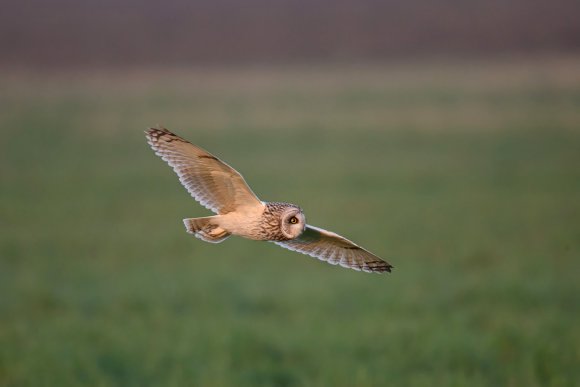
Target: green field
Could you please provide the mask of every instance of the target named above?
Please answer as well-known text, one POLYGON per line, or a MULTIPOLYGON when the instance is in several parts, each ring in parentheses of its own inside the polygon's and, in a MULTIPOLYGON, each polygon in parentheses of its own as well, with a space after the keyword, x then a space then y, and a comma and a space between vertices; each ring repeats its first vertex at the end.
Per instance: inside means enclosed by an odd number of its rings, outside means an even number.
POLYGON ((548 59, 355 67, 261 68, 36 75, 6 72, 0 76, 0 386, 572 386, 580 384, 580 58, 548 59), (345 235, 393 263, 393 274, 376 276, 335 267, 267 243, 233 238, 214 246, 185 234, 181 219, 210 214, 190 198, 170 169, 147 147, 142 130, 158 122, 211 151, 239 170, 262 200, 294 202, 303 208, 310 223, 345 235))

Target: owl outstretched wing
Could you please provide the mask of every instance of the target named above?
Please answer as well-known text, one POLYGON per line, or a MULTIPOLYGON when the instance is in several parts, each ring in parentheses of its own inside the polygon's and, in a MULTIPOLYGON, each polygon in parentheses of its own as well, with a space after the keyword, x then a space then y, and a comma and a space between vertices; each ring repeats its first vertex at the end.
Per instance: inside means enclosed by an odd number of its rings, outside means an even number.
POLYGON ((298 237, 294 239, 286 241, 274 242, 282 247, 314 257, 334 265, 338 264, 346 268, 350 268, 358 271, 373 272, 377 273, 390 272, 392 268, 390 264, 345 238, 339 235, 317 227, 307 225, 303 233, 298 237))
POLYGON ((235 211, 241 207, 250 207, 263 205, 249 187, 242 176, 237 171, 208 152, 201 148, 176 135, 165 128, 150 128, 145 132, 149 144, 156 154, 169 164, 177 174, 182 184, 196 201, 217 214, 224 214, 235 211))

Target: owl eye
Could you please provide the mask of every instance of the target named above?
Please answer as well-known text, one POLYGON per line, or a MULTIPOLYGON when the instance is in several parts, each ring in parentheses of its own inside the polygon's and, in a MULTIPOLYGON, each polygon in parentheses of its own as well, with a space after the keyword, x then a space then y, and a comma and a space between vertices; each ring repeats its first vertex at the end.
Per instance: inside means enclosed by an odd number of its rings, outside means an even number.
POLYGON ((298 219, 295 217, 291 217, 289 220, 290 223, 292 224, 296 224, 298 223, 298 219))

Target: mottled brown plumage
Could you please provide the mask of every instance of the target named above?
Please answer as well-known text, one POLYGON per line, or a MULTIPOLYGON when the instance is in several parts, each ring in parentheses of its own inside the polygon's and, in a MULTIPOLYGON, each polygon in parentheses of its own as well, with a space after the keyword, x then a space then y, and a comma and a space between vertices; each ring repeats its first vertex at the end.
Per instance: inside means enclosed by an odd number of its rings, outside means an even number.
POLYGON ((207 242, 220 243, 231 235, 236 235, 255 240, 271 241, 285 248, 318 258, 332 264, 363 271, 379 273, 391 271, 392 266, 378 257, 340 235, 306 224, 305 217, 300 207, 289 203, 263 202, 258 199, 237 171, 210 153, 163 128, 151 128, 145 132, 148 142, 154 151, 174 169, 183 185, 193 197, 204 206, 218 215, 209 217, 183 219, 187 232, 207 242))

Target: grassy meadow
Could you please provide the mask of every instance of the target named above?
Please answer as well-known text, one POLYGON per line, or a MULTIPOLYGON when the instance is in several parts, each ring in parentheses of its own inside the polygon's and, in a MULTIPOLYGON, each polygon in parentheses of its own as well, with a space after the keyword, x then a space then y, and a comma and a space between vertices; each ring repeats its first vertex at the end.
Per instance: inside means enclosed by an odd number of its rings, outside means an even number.
POLYGON ((580 57, 479 62, 340 67, 238 68, 35 75, 8 71, 0 74, 0 386, 572 386, 580 384, 580 57), (170 169, 147 147, 142 130, 159 123, 205 148, 238 169, 261 199, 296 203, 304 209, 309 223, 338 232, 388 260, 396 267, 391 275, 372 275, 335 267, 270 244, 232 238, 216 246, 186 235, 181 219, 210 214, 190 198, 170 169))

